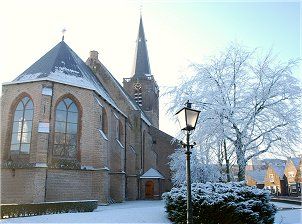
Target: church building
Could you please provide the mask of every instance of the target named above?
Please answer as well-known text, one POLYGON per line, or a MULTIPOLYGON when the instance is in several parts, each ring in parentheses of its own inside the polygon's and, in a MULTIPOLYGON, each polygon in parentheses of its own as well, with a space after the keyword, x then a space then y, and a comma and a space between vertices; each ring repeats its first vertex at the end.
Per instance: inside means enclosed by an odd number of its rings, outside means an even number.
POLYGON ((171 175, 168 163, 169 157, 177 146, 172 142, 173 137, 159 130, 159 89, 154 77, 151 72, 142 18, 140 18, 133 71, 129 78, 123 78, 123 87, 106 68, 98 58, 98 51, 91 51, 89 57, 85 62, 68 46, 63 37, 61 41, 20 75, 11 82, 2 84, 1 113, 1 203, 36 203, 48 201, 97 200, 101 203, 107 204, 126 200, 149 199, 159 199, 162 193, 171 189, 171 175))

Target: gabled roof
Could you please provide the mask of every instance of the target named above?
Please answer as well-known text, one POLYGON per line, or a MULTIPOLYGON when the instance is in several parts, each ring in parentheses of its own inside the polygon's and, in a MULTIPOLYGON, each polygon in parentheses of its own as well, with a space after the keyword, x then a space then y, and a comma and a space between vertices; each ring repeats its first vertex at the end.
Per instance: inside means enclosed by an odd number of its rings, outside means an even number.
POLYGON ((137 41, 135 56, 133 70, 133 77, 141 78, 145 78, 146 77, 145 74, 151 74, 150 66, 149 61, 148 52, 146 42, 143 25, 142 16, 140 18, 139 30, 138 34, 137 41))
POLYGON ((137 103, 127 92, 114 77, 110 72, 103 64, 103 63, 98 60, 98 62, 100 65, 101 70, 107 74, 114 84, 119 90, 123 95, 127 101, 128 101, 130 106, 135 110, 137 110, 141 112, 141 119, 149 126, 151 126, 151 122, 148 117, 145 113, 137 103))
POLYGON ((258 183, 264 183, 266 172, 266 170, 249 170, 251 171, 246 171, 246 175, 251 177, 258 183))
POLYGON ((266 164, 267 165, 274 164, 272 165, 277 165, 277 166, 286 164, 286 160, 279 159, 275 159, 267 158, 266 159, 262 159, 262 162, 266 164))
POLYGON ((299 166, 299 164, 301 160, 301 158, 290 158, 290 159, 293 163, 296 168, 300 167, 299 166))
POLYGON ((285 167, 285 165, 279 165, 279 166, 277 165, 272 164, 268 165, 271 166, 271 167, 278 175, 280 179, 283 179, 284 175, 285 167))
POLYGON ((101 97, 123 114, 118 108, 116 104, 99 80, 96 77, 91 70, 79 57, 63 40, 54 47, 20 75, 14 80, 10 83, 5 83, 8 84, 23 83, 30 82, 46 80, 65 84, 83 88, 93 90, 97 92, 101 97))
POLYGON ((143 174, 140 178, 145 179, 165 179, 160 173, 160 172, 152 168, 151 167, 148 171, 143 174))

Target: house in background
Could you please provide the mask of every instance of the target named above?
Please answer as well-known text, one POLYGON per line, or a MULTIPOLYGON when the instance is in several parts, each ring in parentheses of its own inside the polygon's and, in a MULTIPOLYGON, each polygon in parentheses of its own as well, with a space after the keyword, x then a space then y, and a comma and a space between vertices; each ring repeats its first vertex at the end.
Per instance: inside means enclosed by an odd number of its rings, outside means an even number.
POLYGON ((302 163, 301 158, 289 158, 287 161, 285 168, 285 172, 284 173, 287 179, 288 190, 288 194, 291 195, 301 195, 301 175, 302 163))
POLYGON ((247 170, 246 173, 246 182, 248 186, 256 186, 261 189, 264 188, 264 182, 266 174, 266 170, 247 170))
POLYGON ((248 164, 246 168, 246 181, 247 185, 252 186, 256 186, 259 188, 265 188, 270 190, 272 194, 279 195, 286 195, 301 196, 301 187, 302 175, 301 177, 302 165, 301 156, 296 158, 288 158, 287 160, 279 159, 273 159, 267 158, 262 160, 258 159, 251 160, 248 164))
POLYGON ((285 169, 285 165, 283 164, 277 165, 273 164, 269 164, 267 169, 266 172, 264 182, 264 188, 268 189, 272 192, 271 193, 278 196, 279 195, 286 195, 287 193, 287 182, 286 177, 284 174, 285 169))

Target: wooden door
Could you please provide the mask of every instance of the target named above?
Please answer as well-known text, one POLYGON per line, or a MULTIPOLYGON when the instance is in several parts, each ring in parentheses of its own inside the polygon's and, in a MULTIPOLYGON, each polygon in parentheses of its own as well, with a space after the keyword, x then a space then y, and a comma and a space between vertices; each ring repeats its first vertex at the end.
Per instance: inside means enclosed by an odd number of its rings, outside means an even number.
POLYGON ((153 181, 147 181, 145 185, 145 198, 152 199, 154 196, 154 185, 153 181))

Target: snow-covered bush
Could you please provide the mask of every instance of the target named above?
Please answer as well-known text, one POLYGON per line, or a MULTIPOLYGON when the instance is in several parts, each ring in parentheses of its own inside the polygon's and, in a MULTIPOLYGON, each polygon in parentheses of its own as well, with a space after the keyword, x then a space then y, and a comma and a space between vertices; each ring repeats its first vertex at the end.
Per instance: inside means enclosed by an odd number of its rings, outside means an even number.
MULTIPOLYGON (((274 216, 276 212, 276 209, 274 205, 270 203, 270 197, 268 191, 246 186, 241 182, 237 183, 208 183, 204 184, 200 183, 192 183, 192 199, 193 219, 193 223, 208 224, 256 224, 272 224, 274 221, 274 216)), ((174 187, 170 192, 163 194, 163 198, 165 201, 165 206, 170 220, 177 224, 186 223, 186 186, 184 186, 178 188, 174 187)))

